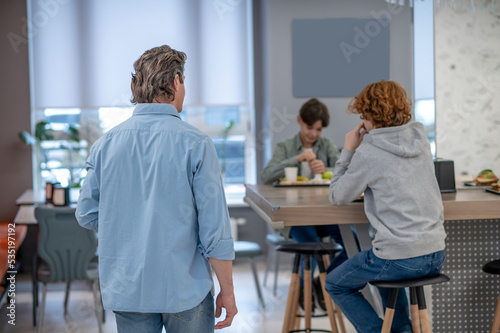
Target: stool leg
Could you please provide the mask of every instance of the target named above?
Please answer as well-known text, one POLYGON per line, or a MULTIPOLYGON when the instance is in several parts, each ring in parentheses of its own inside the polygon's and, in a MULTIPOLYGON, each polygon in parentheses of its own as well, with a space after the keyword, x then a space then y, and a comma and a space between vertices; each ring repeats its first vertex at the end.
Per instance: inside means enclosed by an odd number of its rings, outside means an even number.
POLYGON ((311 273, 312 275, 311 268, 311 255, 305 255, 304 258, 304 294, 305 326, 306 332, 310 332, 311 327, 312 307, 312 280, 311 273))
POLYGON ((381 333, 390 333, 393 319, 395 310, 396 302, 398 294, 399 289, 395 288, 391 288, 389 294, 387 302, 387 306, 385 310, 385 313, 383 325, 381 333))
POLYGON ((291 330, 298 329, 300 322, 299 300, 300 292, 300 273, 298 278, 297 283, 295 287, 296 289, 293 298, 292 304, 293 308, 288 325, 290 331, 291 330))
POLYGON ((421 325, 422 333, 431 333, 429 320, 426 305, 424 291, 422 286, 418 286, 420 287, 416 287, 417 291, 417 297, 419 308, 419 316, 421 325))
POLYGON ((322 258, 324 263, 325 269, 325 273, 326 271, 326 267, 329 267, 330 265, 330 259, 329 255, 326 254, 322 256, 322 258))
MULTIPOLYGON (((320 277, 321 285, 329 319, 332 331, 332 333, 338 333, 337 323, 336 323, 334 310, 333 309, 333 304, 331 299, 329 295, 326 291, 324 285, 325 287, 326 276, 327 276, 323 261, 324 259, 317 255, 317 262, 320 273, 320 277)), ((337 312, 342 333, 345 333, 345 328, 343 328, 343 322, 341 317, 342 315, 340 311, 337 312)))
POLYGON ((296 254, 294 260, 293 268, 292 273, 287 302, 284 321, 282 329, 282 333, 288 333, 291 329, 296 315, 296 311, 298 302, 298 296, 300 289, 300 278, 299 271, 301 255, 296 254))
POLYGON ((500 293, 499 295, 495 310, 495 312, 491 329, 491 333, 498 333, 500 329, 500 293))
POLYGON ((418 307, 417 296, 416 288, 414 287, 410 287, 410 308, 412 324, 412 332, 415 333, 421 333, 420 326, 419 311, 418 307))
POLYGON ((297 311, 295 319, 293 323, 292 328, 297 331, 300 329, 300 325, 301 319, 300 312, 297 308, 297 311))

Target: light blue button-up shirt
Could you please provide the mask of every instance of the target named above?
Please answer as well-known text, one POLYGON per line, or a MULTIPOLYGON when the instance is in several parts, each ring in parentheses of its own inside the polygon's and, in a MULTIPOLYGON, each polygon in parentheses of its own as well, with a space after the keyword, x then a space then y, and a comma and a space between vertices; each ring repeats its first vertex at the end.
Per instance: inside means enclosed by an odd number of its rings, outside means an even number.
POLYGON ((191 309, 200 303, 211 290, 213 285, 208 257, 227 261, 234 259, 234 250, 230 230, 229 218, 216 150, 210 138, 192 126, 182 121, 174 107, 168 104, 139 104, 135 109, 131 118, 109 131, 93 145, 86 166, 88 173, 84 181, 79 197, 76 216, 81 226, 98 231, 99 245, 99 273, 104 309, 116 311, 158 313, 174 313, 191 309))

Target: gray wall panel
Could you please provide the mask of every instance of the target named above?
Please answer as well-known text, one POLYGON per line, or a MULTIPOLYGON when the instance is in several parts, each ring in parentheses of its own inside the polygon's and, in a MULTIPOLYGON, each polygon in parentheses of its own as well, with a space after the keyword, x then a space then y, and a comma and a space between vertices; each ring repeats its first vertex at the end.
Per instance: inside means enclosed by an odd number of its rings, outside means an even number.
POLYGON ((367 84, 385 79, 390 79, 390 22, 386 20, 339 18, 334 19, 297 19, 292 21, 292 47, 293 97, 351 97, 359 93, 367 84))

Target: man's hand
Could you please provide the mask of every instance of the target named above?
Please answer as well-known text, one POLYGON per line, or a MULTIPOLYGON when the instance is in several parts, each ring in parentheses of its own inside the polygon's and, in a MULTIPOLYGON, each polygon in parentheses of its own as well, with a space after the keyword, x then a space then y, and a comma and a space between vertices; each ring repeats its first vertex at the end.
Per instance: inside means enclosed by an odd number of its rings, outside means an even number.
POLYGON ((302 153, 296 156, 297 161, 300 162, 306 161, 309 162, 314 161, 316 158, 316 154, 311 150, 307 150, 302 153))
POLYGON ((358 148, 362 141, 364 136, 367 132, 364 127, 364 123, 360 123, 362 124, 357 125, 354 129, 346 134, 345 139, 344 149, 354 152, 358 148))
POLYGON ((321 174, 327 171, 324 165, 323 161, 319 160, 314 160, 309 163, 309 166, 313 174, 321 174))
POLYGON ((216 306, 215 317, 219 318, 222 312, 222 308, 226 308, 226 316, 224 320, 216 324, 214 328, 217 329, 222 329, 231 325, 234 317, 238 312, 235 301, 234 290, 232 278, 232 260, 220 260, 213 258, 208 258, 216 274, 220 287, 220 292, 216 300, 216 306))
POLYGON ((216 302, 216 306, 215 317, 218 318, 220 317, 222 312, 222 308, 226 308, 226 316, 224 320, 216 324, 214 328, 216 329, 220 329, 231 326, 234 317, 238 312, 235 301, 234 293, 224 294, 221 291, 217 297, 216 302))

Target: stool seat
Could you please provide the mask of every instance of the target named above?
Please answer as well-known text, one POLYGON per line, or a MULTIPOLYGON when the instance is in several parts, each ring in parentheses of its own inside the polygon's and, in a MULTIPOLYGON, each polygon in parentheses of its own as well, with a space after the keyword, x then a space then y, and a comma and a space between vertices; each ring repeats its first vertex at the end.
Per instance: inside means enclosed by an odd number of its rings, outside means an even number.
POLYGON ((254 257, 262 255, 263 253, 262 249, 258 243, 245 241, 236 241, 235 243, 234 241, 235 258, 254 257))
POLYGON ((496 260, 489 262, 482 267, 483 271, 490 274, 500 274, 500 259, 498 260, 496 260))
POLYGON ((443 274, 439 274, 434 276, 430 276, 413 279, 390 281, 376 281, 368 282, 372 285, 377 287, 390 289, 387 301, 382 329, 381 333, 390 333, 396 305, 399 289, 408 287, 410 295, 410 309, 412 321, 412 332, 420 332, 431 333, 423 286, 451 281, 449 277, 443 274))
POLYGON ((439 274, 434 276, 429 277, 425 277, 414 279, 401 280, 393 281, 376 281, 370 282, 370 284, 377 287, 386 288, 397 288, 416 287, 446 282, 450 281, 449 277, 443 274, 439 274))
POLYGON ((307 243, 284 244, 277 246, 276 249, 278 251, 298 254, 305 255, 313 255, 320 256, 324 255, 333 254, 342 250, 342 247, 337 244, 332 243, 312 242, 305 242, 307 243))

